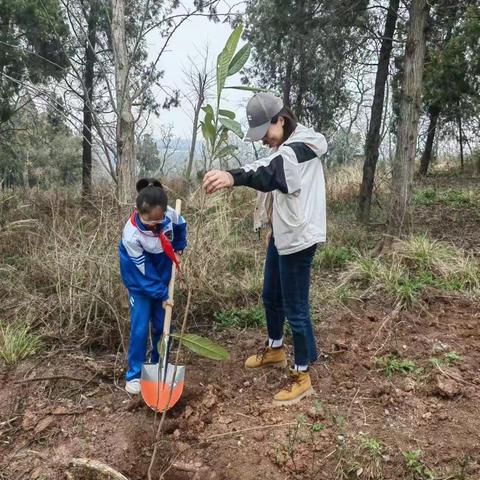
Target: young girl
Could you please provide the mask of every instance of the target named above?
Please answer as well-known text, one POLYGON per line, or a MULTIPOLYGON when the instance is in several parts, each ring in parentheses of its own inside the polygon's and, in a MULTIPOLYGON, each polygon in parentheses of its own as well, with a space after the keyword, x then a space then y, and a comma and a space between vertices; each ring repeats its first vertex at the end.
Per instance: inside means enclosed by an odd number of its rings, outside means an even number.
POLYGON ((128 353, 128 369, 126 375, 126 392, 139 395, 141 370, 146 358, 149 326, 152 322, 152 347, 151 360, 154 364, 159 361, 157 346, 162 334, 166 303, 171 301, 168 297, 168 285, 171 275, 172 261, 176 261, 175 255, 181 255, 187 244, 185 220, 168 205, 167 195, 159 181, 154 179, 140 179, 136 186, 137 191, 136 208, 125 225, 119 247, 120 269, 123 282, 128 290, 131 316, 131 328, 128 353))

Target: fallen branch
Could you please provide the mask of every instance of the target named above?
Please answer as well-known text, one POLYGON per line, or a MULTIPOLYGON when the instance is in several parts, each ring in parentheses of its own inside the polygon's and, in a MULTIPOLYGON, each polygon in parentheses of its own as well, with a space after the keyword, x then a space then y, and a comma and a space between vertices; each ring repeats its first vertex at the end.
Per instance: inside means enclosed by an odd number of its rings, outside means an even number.
POLYGON ((70 462, 70 466, 76 468, 85 468, 96 471, 115 480, 129 480, 125 476, 111 467, 103 463, 96 460, 87 459, 81 458, 73 458, 70 462))
POLYGON ((1 423, 0 424, 0 428, 11 423, 12 423, 18 419, 22 417, 18 416, 14 416, 16 417, 13 417, 8 420, 1 423))
POLYGON ((477 388, 479 388, 479 386, 470 382, 467 381, 450 373, 445 371, 438 365, 436 365, 436 368, 445 376, 460 383, 477 388))
POLYGON ((391 311, 388 315, 386 315, 380 327, 375 334, 372 339, 368 347, 369 348, 372 346, 375 340, 380 333, 383 329, 388 321, 393 320, 398 314, 401 308, 397 307, 395 309, 391 311))
POLYGON ((59 380, 69 380, 79 382, 85 382, 85 378, 71 377, 73 376, 63 375, 56 375, 58 376, 38 377, 30 378, 18 380, 13 383, 17 384, 26 383, 33 381, 38 381, 59 380))
POLYGON ((252 431, 271 428, 278 428, 285 427, 294 426, 298 424, 298 422, 292 422, 288 423, 278 424, 265 425, 238 430, 214 435, 207 437, 204 441, 210 441, 210 440, 228 436, 240 434, 252 431))
POLYGON ((209 470, 209 467, 208 467, 204 465, 200 462, 195 462, 192 464, 188 464, 184 462, 177 461, 172 463, 171 468, 174 469, 181 471, 188 472, 195 472, 195 473, 200 471, 204 472, 209 470))

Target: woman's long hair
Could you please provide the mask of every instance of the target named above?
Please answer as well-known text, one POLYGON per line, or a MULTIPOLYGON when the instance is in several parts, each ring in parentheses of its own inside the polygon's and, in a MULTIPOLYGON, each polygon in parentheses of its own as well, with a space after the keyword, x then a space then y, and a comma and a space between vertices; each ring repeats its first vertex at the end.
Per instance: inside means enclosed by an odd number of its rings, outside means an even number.
POLYGON ((288 106, 284 106, 280 112, 272 118, 271 123, 277 123, 279 117, 283 117, 285 122, 283 127, 284 131, 282 142, 283 143, 288 139, 295 130, 297 126, 298 122, 297 118, 293 111, 288 106))

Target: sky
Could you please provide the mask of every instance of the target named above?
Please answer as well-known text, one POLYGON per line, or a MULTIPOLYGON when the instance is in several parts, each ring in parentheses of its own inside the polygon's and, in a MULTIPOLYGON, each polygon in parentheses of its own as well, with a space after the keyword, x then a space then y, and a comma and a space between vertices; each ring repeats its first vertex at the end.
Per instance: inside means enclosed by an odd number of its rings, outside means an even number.
MULTIPOLYGON (((181 94, 190 91, 185 79, 184 71, 189 69, 190 62, 189 57, 199 64, 203 63, 202 53, 208 46, 210 61, 210 65, 214 66, 218 55, 232 31, 230 24, 226 23, 215 23, 203 16, 195 16, 185 21, 174 34, 161 58, 159 69, 164 70, 165 74, 161 83, 165 90, 179 89, 181 94)), ((188 102, 180 96, 181 106, 170 110, 161 110, 159 118, 151 118, 148 130, 151 129, 154 136, 160 125, 172 124, 174 135, 181 138, 187 138, 191 137, 192 122, 191 117, 191 107, 188 102)), ((231 90, 225 90, 222 99, 222 105, 236 112, 238 121, 245 122, 245 116, 244 112, 246 103, 251 96, 248 92, 231 90)), ((154 59, 162 47, 164 42, 157 33, 148 38, 148 49, 150 58, 154 59)), ((229 1, 221 1, 217 9, 218 13, 227 12, 231 7, 239 2, 229 1)), ((240 85, 240 75, 237 74, 227 79, 227 85, 240 85)), ((193 10, 193 0, 188 0, 183 2, 178 12, 185 12, 185 8, 193 10)), ((154 91, 162 103, 166 94, 157 86, 154 91)), ((242 11, 241 5, 237 5, 234 11, 242 11)), ((239 48, 245 43, 242 39, 239 43, 239 48)))

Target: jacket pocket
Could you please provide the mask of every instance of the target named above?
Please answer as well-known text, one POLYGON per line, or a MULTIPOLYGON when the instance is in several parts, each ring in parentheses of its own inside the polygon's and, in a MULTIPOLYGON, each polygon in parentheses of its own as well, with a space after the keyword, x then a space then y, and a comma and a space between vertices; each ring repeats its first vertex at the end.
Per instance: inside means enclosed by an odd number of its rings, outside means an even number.
POLYGON ((300 199, 298 195, 293 195, 277 194, 275 199, 276 203, 276 211, 279 221, 279 233, 290 233, 304 224, 304 216, 301 207, 300 199))

